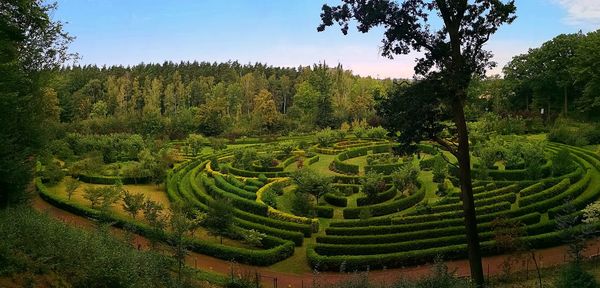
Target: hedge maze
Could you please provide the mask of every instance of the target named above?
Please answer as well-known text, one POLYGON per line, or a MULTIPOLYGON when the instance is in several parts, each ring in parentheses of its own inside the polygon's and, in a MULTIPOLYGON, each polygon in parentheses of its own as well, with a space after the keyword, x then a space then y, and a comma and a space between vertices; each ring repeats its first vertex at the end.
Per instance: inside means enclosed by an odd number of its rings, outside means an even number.
MULTIPOLYGON (((241 231, 253 230, 264 234, 261 249, 229 246, 199 240, 194 243, 192 250, 216 257, 256 265, 270 265, 290 257, 299 246, 306 245, 307 265, 320 270, 339 271, 344 268, 348 271, 400 267, 429 262, 439 255, 446 259, 466 258, 466 241, 460 192, 458 188, 455 169, 449 166, 447 178, 438 183, 431 181, 438 161, 445 156, 434 144, 419 144, 417 154, 400 157, 392 156, 395 144, 381 139, 360 139, 356 140, 339 140, 326 147, 314 144, 285 153, 273 145, 258 145, 254 148, 231 148, 194 157, 168 171, 166 182, 166 192, 171 202, 191 206, 201 211, 209 211, 212 200, 225 198, 232 208, 235 227, 241 231), (297 188, 292 180, 294 171, 307 167, 329 177, 333 182, 331 190, 321 195, 309 216, 296 213, 289 203, 297 188), (419 163, 418 185, 408 193, 397 188, 392 174, 409 163, 419 163), (380 173, 384 183, 380 191, 372 195, 365 194, 365 178, 372 173, 380 173)), ((473 168, 473 187, 481 244, 484 254, 502 253, 494 242, 494 220, 503 219, 519 223, 525 232, 522 238, 532 249, 561 245, 563 231, 558 231, 556 219, 571 207, 571 211, 579 211, 600 197, 600 156, 592 151, 556 143, 548 143, 545 147, 545 161, 534 176, 522 165, 485 170, 473 168), (573 165, 567 172, 557 174, 552 167, 552 156, 562 150, 567 150, 573 165)), ((579 224, 569 229, 581 229, 579 224)), ((582 212, 572 212, 577 217, 582 212)))

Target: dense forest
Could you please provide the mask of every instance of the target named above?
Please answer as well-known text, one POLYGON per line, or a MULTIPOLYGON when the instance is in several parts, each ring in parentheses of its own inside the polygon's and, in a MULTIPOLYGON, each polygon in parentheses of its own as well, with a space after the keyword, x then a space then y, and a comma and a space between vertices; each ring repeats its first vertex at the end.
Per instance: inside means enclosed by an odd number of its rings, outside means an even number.
POLYGON ((499 113, 508 114, 524 111, 539 113, 543 107, 546 115, 550 114, 555 116, 562 113, 577 118, 597 118, 600 113, 600 71, 596 64, 600 62, 598 50, 600 46, 600 30, 588 33, 561 34, 524 54, 515 56, 503 69, 503 77, 495 76, 476 83, 472 88, 478 96, 485 96, 490 109, 499 113))
POLYGON ((167 131, 165 136, 180 138, 190 133, 201 133, 208 136, 224 134, 242 136, 263 133, 309 132, 319 128, 338 127, 343 122, 362 120, 376 121, 374 108, 392 84, 392 80, 380 80, 356 76, 341 66, 331 68, 324 64, 296 68, 274 67, 259 63, 242 65, 237 62, 218 63, 198 62, 173 63, 167 62, 161 64, 142 64, 131 67, 113 67, 79 66, 65 67, 53 71, 54 80, 50 86, 60 106, 60 122, 73 123, 74 129, 81 132, 95 131, 100 133, 125 132, 155 135, 167 131))
MULTIPOLYGON (((83 132, 110 133, 123 132, 165 136, 173 139, 182 138, 191 133, 201 133, 208 136, 238 137, 258 134, 273 134, 304 133, 327 127, 338 128, 343 122, 366 121, 375 127, 380 121, 376 115, 378 105, 394 84, 409 84, 414 80, 392 79, 378 79, 356 76, 341 66, 329 67, 325 63, 295 68, 270 66, 259 63, 243 65, 235 61, 225 63, 191 62, 152 64, 141 64, 130 67, 66 66, 49 71, 49 78, 45 93, 52 118, 68 124, 72 131, 83 132)), ((578 118, 589 119, 599 115, 600 72, 593 68, 598 59, 596 48, 600 43, 600 31, 585 34, 581 33, 558 36, 539 47, 514 57, 503 69, 504 77, 497 75, 474 79, 469 91, 470 103, 467 111, 472 120, 486 112, 496 112, 502 115, 518 115, 528 117, 555 117, 562 113, 575 112, 578 118)))

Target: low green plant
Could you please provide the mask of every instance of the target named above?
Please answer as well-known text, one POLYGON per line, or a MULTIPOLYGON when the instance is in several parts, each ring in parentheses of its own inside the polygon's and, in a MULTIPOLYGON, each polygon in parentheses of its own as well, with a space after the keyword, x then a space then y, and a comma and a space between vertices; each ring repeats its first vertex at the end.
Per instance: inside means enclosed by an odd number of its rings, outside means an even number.
POLYGON ((553 176, 558 176, 566 174, 573 171, 576 166, 572 159, 569 151, 565 148, 561 149, 555 154, 551 158, 552 164, 551 168, 553 176))
POLYGON ((446 178, 448 174, 448 166, 446 162, 443 158, 442 156, 436 156, 433 165, 432 169, 433 177, 433 181, 437 183, 442 183, 446 178))
POLYGON ((562 270, 555 281, 554 287, 559 288, 569 288, 573 287, 584 288, 595 288, 599 286, 593 275, 585 271, 580 265, 575 264, 571 264, 562 269, 562 270))

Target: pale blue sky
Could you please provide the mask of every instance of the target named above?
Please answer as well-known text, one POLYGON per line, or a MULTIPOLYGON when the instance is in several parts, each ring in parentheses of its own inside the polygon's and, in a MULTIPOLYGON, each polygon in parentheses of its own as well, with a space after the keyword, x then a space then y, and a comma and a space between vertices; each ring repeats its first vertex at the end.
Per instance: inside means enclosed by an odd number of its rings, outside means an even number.
MULTIPOLYGON (((347 37, 333 27, 319 34, 315 29, 320 22, 320 9, 324 2, 334 4, 340 1, 326 0, 162 0, 58 0, 59 7, 52 17, 69 23, 64 28, 77 38, 71 46, 71 50, 81 55, 80 64, 115 65, 133 65, 141 62, 186 61, 218 61, 237 60, 242 63, 261 62, 277 66, 304 66, 321 61, 334 65, 338 62, 358 74, 385 77, 411 77, 415 55, 399 56, 392 60, 379 56, 378 49, 383 32, 379 29, 364 35, 352 29, 347 37)), ((512 25, 502 27, 489 43, 488 48, 496 55, 495 60, 502 66, 514 55, 525 52, 531 47, 535 47, 561 33, 573 33, 581 30, 585 32, 600 29, 600 0, 517 0, 517 19, 512 25)))

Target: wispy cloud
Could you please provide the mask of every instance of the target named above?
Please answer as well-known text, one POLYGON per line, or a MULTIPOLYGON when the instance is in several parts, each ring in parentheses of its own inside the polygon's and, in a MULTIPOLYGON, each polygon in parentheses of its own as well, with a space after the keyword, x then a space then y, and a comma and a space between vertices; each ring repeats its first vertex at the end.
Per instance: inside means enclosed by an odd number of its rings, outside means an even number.
POLYGON ((552 0, 561 6, 566 10, 567 14, 566 18, 564 20, 566 24, 573 25, 587 25, 591 26, 600 24, 600 0, 552 0))

